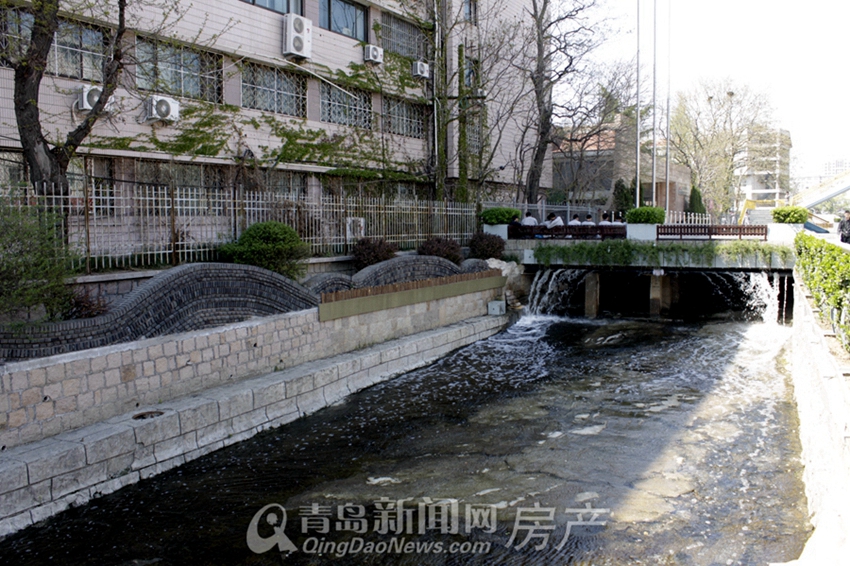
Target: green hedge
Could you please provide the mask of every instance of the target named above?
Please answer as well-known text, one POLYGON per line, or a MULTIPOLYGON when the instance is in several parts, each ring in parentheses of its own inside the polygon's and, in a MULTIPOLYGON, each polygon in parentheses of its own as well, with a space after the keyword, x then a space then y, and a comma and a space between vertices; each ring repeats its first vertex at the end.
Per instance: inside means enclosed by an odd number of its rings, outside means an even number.
POLYGON ((779 223, 802 224, 806 222, 809 214, 806 208, 795 206, 773 208, 772 215, 774 222, 779 223))
POLYGON ((515 216, 519 217, 521 213, 518 209, 507 207, 497 207, 482 211, 481 215, 481 219, 484 224, 492 225, 503 224, 509 224, 515 216))
POLYGON ((841 247, 802 232, 795 237, 795 244, 797 256, 796 269, 812 296, 815 303, 821 310, 821 316, 827 318, 831 323, 846 350, 850 351, 850 278, 850 254, 841 247))
POLYGON ((665 213, 664 209, 657 207, 639 207, 627 211, 626 216, 626 222, 630 224, 663 224, 665 219, 665 213))

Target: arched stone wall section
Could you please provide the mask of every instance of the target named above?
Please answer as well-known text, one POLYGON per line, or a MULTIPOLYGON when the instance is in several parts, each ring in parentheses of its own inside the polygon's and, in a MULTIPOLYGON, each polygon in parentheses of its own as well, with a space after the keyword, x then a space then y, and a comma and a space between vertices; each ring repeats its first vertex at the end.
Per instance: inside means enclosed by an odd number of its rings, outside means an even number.
POLYGON ((209 328, 243 320, 256 316, 265 316, 317 307, 319 296, 295 282, 276 273, 253 266, 221 263, 199 263, 180 266, 163 272, 130 293, 108 313, 98 317, 43 324, 20 328, 0 327, 0 361, 35 358, 179 332, 209 328))
POLYGON ((410 256, 400 256, 365 268, 354 275, 352 279, 356 288, 377 286, 457 275, 461 273, 461 269, 451 261, 437 256, 431 256, 409 255, 410 256))
POLYGON ((460 267, 462 273, 472 273, 477 272, 486 271, 490 268, 486 260, 474 258, 464 260, 461 264, 460 267))
POLYGON ((350 290, 354 288, 352 277, 348 275, 337 273, 322 273, 311 277, 303 282, 303 286, 310 290, 318 295, 325 293, 340 291, 350 290))

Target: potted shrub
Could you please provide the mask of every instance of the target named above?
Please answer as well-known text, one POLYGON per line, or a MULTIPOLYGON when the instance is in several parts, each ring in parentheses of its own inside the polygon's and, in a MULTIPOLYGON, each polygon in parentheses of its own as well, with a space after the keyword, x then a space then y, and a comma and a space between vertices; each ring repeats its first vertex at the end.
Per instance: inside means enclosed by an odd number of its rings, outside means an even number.
POLYGON ((797 206, 786 206, 782 207, 778 207, 772 210, 772 216, 775 223, 768 225, 768 238, 771 240, 784 241, 782 242, 792 241, 798 232, 802 231, 804 223, 808 220, 809 211, 805 208, 797 206))
POLYGON ((640 207, 629 210, 626 214, 627 232, 627 238, 631 240, 656 241, 657 236, 656 225, 664 223, 665 217, 665 213, 664 209, 657 207, 640 207))
POLYGON ((505 240, 508 240, 508 225, 515 216, 519 217, 521 213, 518 209, 507 207, 497 207, 484 210, 481 214, 481 219, 483 223, 483 232, 486 234, 493 234, 499 236, 505 240))

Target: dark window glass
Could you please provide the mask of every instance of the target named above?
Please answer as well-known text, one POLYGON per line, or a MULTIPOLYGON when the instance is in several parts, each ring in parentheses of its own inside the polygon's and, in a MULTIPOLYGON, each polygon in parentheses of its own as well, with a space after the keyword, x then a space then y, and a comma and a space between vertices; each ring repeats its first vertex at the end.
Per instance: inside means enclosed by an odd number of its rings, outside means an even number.
POLYGON ((362 6, 342 0, 320 0, 320 27, 366 42, 366 9, 362 6))

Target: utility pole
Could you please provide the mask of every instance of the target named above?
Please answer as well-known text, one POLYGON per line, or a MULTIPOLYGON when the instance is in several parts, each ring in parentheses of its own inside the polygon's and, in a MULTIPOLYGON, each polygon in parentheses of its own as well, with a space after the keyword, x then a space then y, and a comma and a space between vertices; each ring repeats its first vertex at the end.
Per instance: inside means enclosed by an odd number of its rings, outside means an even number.
POLYGON ((657 206, 656 188, 657 178, 656 174, 657 152, 657 0, 653 0, 653 76, 652 99, 652 146, 651 150, 652 164, 651 184, 652 198, 652 205, 657 206))
POLYGON ((667 61, 667 89, 666 112, 665 154, 665 217, 669 215, 670 209, 670 109, 671 87, 671 41, 672 19, 672 0, 668 0, 668 38, 667 61))
POLYGON ((636 143, 635 147, 636 155, 636 170, 635 181, 636 185, 635 204, 636 208, 641 206, 641 185, 640 170, 641 154, 640 150, 641 130, 641 114, 640 67, 640 0, 637 0, 637 32, 636 75, 636 113, 635 117, 636 123, 636 143))

